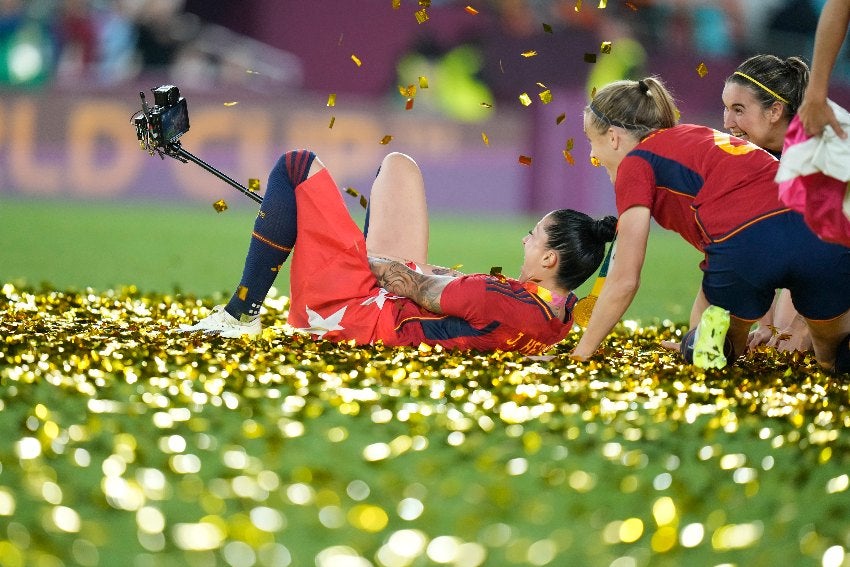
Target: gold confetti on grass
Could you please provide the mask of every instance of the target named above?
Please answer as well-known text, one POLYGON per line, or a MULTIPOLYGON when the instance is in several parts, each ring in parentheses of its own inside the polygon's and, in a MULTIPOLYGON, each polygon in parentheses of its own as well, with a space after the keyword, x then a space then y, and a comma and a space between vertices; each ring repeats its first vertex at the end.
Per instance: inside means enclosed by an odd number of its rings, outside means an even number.
POLYGON ((697 72, 700 78, 704 78, 708 73, 708 69, 704 62, 700 62, 696 69, 697 72))
POLYGON ((386 135, 378 142, 382 145, 386 145, 390 143, 392 141, 393 137, 392 135, 386 135))
POLYGON ((520 155, 518 159, 518 162, 523 165, 528 166, 532 165, 532 161, 533 161, 532 157, 524 155, 520 155))
POLYGON ((532 100, 528 94, 527 93, 523 93, 518 97, 522 105, 527 107, 528 106, 532 104, 532 100))
POLYGON ((248 183, 248 189, 253 192, 259 192, 261 188, 260 178, 249 178, 248 183))
POLYGON ((228 209, 228 205, 224 199, 221 199, 213 203, 213 207, 216 211, 220 213, 225 211, 228 209))
POLYGON ((362 65, 362 63, 360 59, 354 54, 351 55, 351 60, 355 63, 357 67, 361 67, 362 65))
POLYGON ((465 11, 471 15, 476 15, 479 13, 478 10, 477 10, 471 6, 467 5, 464 9, 465 11))
POLYGON ((329 107, 334 107, 336 102, 336 96, 338 96, 334 93, 328 94, 328 98, 326 106, 329 107))

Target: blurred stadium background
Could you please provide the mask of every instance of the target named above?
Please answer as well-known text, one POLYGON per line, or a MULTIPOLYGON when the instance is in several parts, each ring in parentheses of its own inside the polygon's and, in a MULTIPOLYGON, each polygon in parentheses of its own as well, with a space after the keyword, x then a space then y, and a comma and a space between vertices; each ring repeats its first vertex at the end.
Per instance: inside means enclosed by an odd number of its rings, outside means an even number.
MULTIPOLYGON (((498 263, 509 274, 521 261, 518 241, 532 219, 553 208, 571 207, 596 215, 615 213, 609 179, 589 164, 580 118, 592 88, 614 79, 659 74, 678 97, 683 120, 723 128, 720 95, 724 79, 744 57, 763 52, 809 60, 821 0, 610 0, 606 2, 567 0, 482 0, 478 2, 365 0, 207 2, 202 0, 0 0, 0 281, 101 288, 131 284, 165 292, 175 287, 197 294, 225 293, 238 277, 255 205, 198 167, 149 156, 139 149, 130 120, 139 105, 138 93, 163 84, 176 84, 188 101, 192 129, 183 137, 183 147, 242 182, 265 177, 281 150, 307 146, 320 154, 340 184, 365 194, 383 153, 400 150, 417 158, 425 173, 435 225, 432 261, 481 272, 498 263), (225 199, 229 210, 217 214, 211 203, 225 199), (412 85, 416 95, 399 91, 412 85)), ((644 286, 630 316, 685 318, 699 278, 696 253, 670 235, 653 237, 644 286)), ((850 102, 850 61, 845 48, 835 72, 833 98, 845 106, 850 102)), ((350 198, 351 213, 362 219, 359 200, 350 198)))

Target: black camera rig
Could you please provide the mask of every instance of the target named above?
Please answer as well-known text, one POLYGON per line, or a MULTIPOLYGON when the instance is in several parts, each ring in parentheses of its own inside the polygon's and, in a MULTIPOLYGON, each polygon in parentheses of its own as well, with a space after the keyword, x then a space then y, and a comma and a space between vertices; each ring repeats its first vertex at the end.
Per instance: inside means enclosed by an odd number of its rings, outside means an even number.
POLYGON ((256 202, 261 203, 263 198, 209 164, 203 161, 183 148, 178 138, 189 130, 189 119, 186 99, 180 95, 178 87, 170 84, 151 89, 154 96, 154 107, 149 107, 144 92, 140 92, 142 107, 132 118, 141 147, 151 155, 159 155, 162 160, 167 156, 185 163, 191 161, 229 184, 256 202))

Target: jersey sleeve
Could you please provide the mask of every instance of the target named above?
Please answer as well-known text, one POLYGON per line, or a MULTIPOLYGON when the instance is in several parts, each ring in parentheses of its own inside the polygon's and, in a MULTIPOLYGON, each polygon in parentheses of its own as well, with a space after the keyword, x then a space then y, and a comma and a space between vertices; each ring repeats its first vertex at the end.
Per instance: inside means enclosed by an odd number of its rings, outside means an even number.
POLYGON ((651 208, 654 200, 656 183, 653 170, 649 163, 640 157, 628 154, 621 163, 617 171, 617 178, 615 184, 615 198, 618 215, 635 206, 643 206, 651 208))

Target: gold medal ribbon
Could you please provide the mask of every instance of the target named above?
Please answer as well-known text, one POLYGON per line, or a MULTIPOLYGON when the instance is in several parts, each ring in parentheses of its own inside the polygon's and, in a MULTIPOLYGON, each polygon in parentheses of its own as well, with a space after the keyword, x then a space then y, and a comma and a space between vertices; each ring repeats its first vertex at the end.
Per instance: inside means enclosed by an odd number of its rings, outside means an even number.
POLYGON ((579 300, 573 308, 573 316, 575 323, 582 327, 586 327, 589 322, 593 309, 604 285, 612 255, 615 243, 613 240, 609 247, 591 291, 589 295, 579 300))

